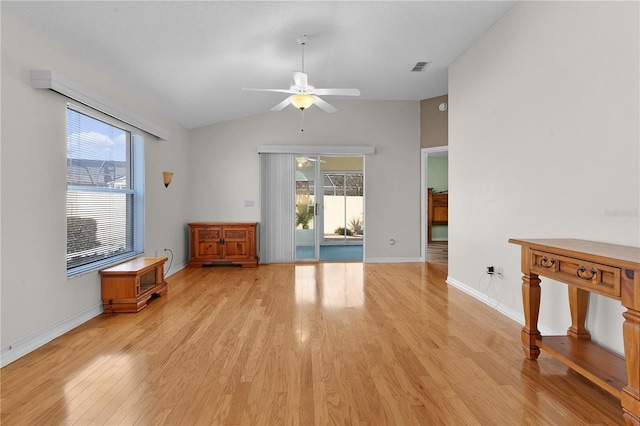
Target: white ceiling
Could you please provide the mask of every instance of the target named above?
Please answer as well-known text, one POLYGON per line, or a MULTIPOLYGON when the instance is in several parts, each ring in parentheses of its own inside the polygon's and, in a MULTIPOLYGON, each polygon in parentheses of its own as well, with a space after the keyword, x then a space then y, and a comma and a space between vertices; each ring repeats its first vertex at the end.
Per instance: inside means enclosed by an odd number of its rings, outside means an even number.
POLYGON ((241 91, 242 87, 273 88, 288 88, 292 81, 292 71, 301 68, 301 49, 294 39, 304 33, 310 37, 305 51, 305 69, 313 86, 327 88, 359 88, 362 100, 422 100, 447 93, 447 67, 513 5, 515 1, 372 1, 286 1, 108 1, 104 2, 38 1, 1 1, 3 13, 9 12, 169 115, 189 129, 265 112, 285 98, 285 94, 241 91), (417 61, 431 62, 423 73, 410 73, 417 61))

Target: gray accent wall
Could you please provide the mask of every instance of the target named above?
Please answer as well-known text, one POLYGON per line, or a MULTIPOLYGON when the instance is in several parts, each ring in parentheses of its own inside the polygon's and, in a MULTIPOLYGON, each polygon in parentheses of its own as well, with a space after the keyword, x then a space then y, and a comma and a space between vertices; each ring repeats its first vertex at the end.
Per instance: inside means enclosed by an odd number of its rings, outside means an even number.
POLYGON ((384 261, 395 262, 418 261, 420 257, 420 150, 419 142, 420 122, 418 101, 357 101, 332 99, 330 103, 339 109, 336 113, 328 114, 314 107, 304 112, 304 131, 301 131, 301 112, 291 106, 280 112, 269 112, 256 116, 221 123, 191 131, 190 156, 191 174, 189 220, 198 221, 212 220, 221 221, 260 221, 258 145, 293 145, 334 146, 338 145, 375 146, 375 153, 364 157, 365 183, 365 261, 373 262, 384 261), (245 207, 245 200, 255 200, 254 207, 245 207), (390 239, 395 239, 395 245, 388 244, 390 239))

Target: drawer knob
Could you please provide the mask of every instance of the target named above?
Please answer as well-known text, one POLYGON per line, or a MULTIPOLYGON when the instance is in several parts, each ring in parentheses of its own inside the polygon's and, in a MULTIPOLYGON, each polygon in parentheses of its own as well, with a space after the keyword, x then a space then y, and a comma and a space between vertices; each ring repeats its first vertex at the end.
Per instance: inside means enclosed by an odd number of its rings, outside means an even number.
POLYGON ((589 276, 582 275, 582 273, 584 273, 586 269, 585 267, 581 265, 577 270, 576 275, 577 273, 578 278, 585 280, 589 280, 593 279, 596 273, 596 272, 595 268, 591 267, 589 271, 591 275, 589 276))
POLYGON ((549 260, 545 255, 541 260, 539 265, 545 268, 551 268, 556 262, 557 261, 553 258, 552 258, 549 260), (548 265, 547 263, 548 261, 548 265))

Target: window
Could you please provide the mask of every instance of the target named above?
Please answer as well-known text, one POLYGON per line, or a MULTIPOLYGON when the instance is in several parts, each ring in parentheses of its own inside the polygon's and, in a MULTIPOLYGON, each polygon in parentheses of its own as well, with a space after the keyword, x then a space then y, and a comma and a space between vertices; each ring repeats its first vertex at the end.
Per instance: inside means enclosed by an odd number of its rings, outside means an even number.
POLYGON ((133 257, 143 252, 144 207, 143 192, 143 138, 126 125, 96 112, 73 106, 67 108, 67 275, 73 275, 133 257))

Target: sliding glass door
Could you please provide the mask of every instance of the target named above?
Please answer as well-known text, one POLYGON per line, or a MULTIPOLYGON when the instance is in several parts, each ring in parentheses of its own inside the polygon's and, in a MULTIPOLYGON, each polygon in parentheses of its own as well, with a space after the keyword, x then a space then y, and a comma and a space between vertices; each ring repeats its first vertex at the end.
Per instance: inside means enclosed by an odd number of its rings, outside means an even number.
POLYGON ((295 201, 295 236, 296 260, 332 260, 363 261, 364 220, 364 174, 362 157, 296 156, 295 169, 296 192, 295 201))
POLYGON ((364 257, 364 233, 366 228, 364 210, 364 156, 375 154, 372 146, 342 146, 338 147, 302 146, 293 147, 264 145, 258 147, 260 158, 260 195, 261 211, 259 257, 261 263, 285 263, 298 261, 362 261, 364 257))
POLYGON ((295 158, 296 163, 295 174, 296 187, 295 192, 295 238, 296 260, 318 260, 317 227, 317 213, 316 186, 315 184, 316 180, 318 157, 311 157, 299 156, 295 158))
POLYGON ((362 245, 364 232, 363 201, 363 173, 359 171, 324 171, 323 176, 323 193, 324 209, 323 222, 324 226, 323 245, 362 245))

